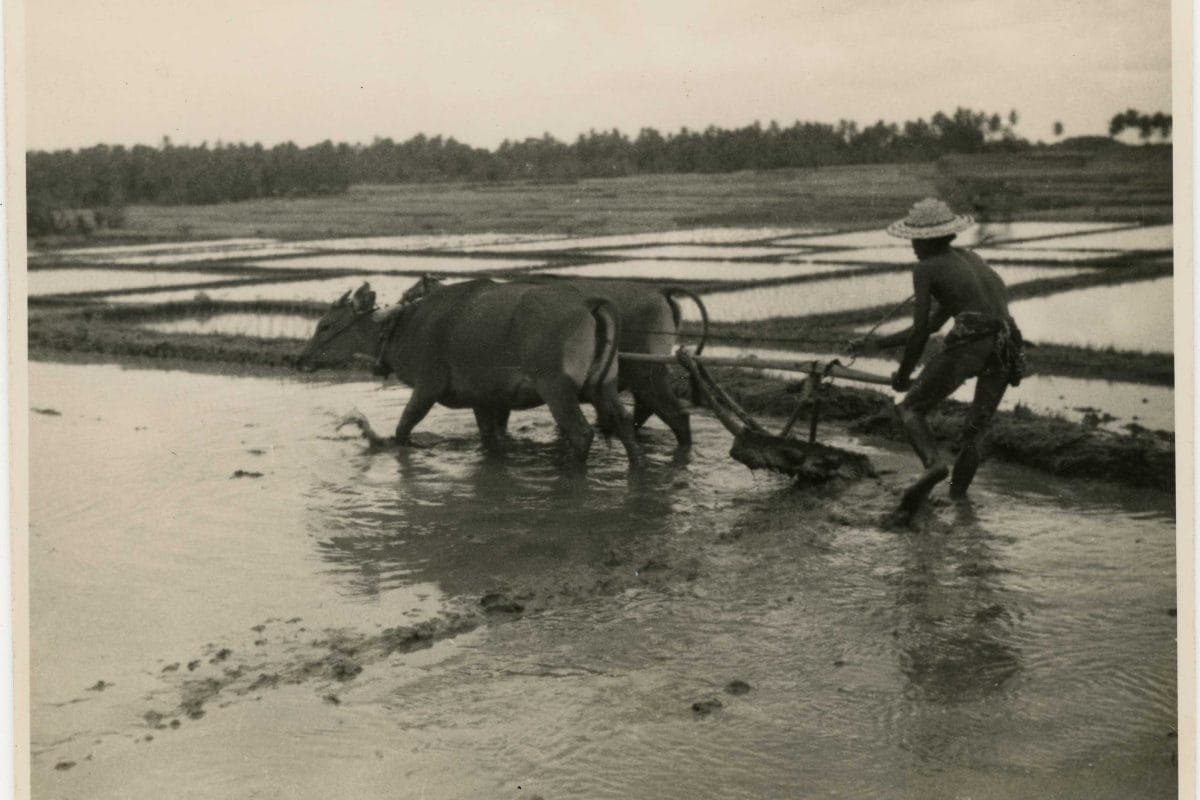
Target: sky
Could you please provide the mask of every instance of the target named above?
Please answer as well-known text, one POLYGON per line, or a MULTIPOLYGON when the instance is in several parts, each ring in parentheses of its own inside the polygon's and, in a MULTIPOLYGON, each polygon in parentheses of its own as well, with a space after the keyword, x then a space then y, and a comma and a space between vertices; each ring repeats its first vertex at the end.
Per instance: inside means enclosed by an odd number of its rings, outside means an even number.
POLYGON ((378 136, 402 140, 417 134, 450 136, 480 148, 547 133, 567 142, 589 130, 692 129, 806 121, 900 122, 960 107, 1020 116, 1018 132, 1033 140, 1053 140, 1053 122, 1062 121, 1067 135, 1105 134, 1109 118, 1125 108, 1171 111, 1170 3, 1165 0, 890 0, 724 0, 641 0, 457 2, 453 0, 233 0, 26 0, 26 145, 31 149, 74 148, 96 144, 157 144, 166 135, 175 143, 369 141, 378 136))

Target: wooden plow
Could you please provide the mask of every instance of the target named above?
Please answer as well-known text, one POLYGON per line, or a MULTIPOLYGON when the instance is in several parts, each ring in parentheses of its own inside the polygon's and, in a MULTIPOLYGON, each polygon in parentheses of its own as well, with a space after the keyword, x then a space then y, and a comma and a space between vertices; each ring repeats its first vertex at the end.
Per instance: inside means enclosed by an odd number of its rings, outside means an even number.
POLYGON ((693 401, 707 406, 734 437, 730 456, 753 470, 766 469, 794 476, 798 482, 809 484, 821 483, 836 477, 859 478, 875 476, 874 470, 867 456, 816 442, 822 387, 829 379, 838 378, 871 384, 890 385, 889 378, 843 366, 836 360, 825 362, 758 358, 753 356, 737 357, 696 356, 686 348, 681 348, 673 355, 619 353, 622 360, 661 363, 679 362, 689 374, 696 397, 693 401), (803 395, 779 434, 773 434, 753 418, 708 372, 706 366, 727 366, 758 371, 777 370, 808 374, 803 395), (807 440, 792 434, 805 402, 811 400, 807 440))

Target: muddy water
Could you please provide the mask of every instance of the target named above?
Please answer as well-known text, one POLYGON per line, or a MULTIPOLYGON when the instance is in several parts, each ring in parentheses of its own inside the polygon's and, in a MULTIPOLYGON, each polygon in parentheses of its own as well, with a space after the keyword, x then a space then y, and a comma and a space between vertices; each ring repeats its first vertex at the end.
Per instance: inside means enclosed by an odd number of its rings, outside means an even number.
MULTIPOLYGON (((899 476, 818 493, 796 491, 772 476, 755 476, 725 457, 729 436, 697 414, 697 449, 689 461, 673 460, 669 435, 652 425, 645 473, 630 476, 620 447, 597 446, 585 475, 561 473, 547 414, 537 410, 514 415, 508 457, 490 461, 477 450, 469 413, 434 410, 419 432, 430 449, 372 454, 333 423, 354 405, 384 430, 396 420, 407 393, 401 388, 33 363, 31 380, 31 534, 34 790, 41 797, 693 797, 1170 796, 1174 785, 1174 527, 1170 498, 986 464, 970 508, 937 503, 917 533, 886 533, 874 524, 897 496, 899 476)), ((910 454, 868 449, 879 468, 912 471, 910 454)), ((830 431, 825 440, 860 447, 830 431)))

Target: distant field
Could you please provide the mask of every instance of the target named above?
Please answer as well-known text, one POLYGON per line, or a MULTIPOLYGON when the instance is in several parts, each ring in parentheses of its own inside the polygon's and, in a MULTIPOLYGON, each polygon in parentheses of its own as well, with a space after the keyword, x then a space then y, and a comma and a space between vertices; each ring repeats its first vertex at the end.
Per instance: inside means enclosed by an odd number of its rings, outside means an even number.
POLYGON ((337 197, 259 200, 204 206, 130 206, 125 229, 92 238, 97 242, 262 236, 295 239, 329 236, 367 236, 442 233, 501 232, 587 234, 624 233, 704 226, 784 226, 830 223, 874 226, 901 216, 916 199, 933 194, 949 198, 958 208, 999 218, 1169 222, 1171 214, 1171 148, 1121 148, 1096 154, 1041 151, 1019 155, 950 157, 928 164, 865 165, 707 175, 663 175, 544 183, 360 185, 337 197))

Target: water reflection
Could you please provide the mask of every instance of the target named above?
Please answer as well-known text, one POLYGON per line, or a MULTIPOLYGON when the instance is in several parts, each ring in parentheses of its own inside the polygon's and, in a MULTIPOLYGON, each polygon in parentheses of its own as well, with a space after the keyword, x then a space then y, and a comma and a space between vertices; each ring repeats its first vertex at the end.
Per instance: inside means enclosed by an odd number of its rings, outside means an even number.
POLYGON ((923 761, 940 761, 981 734, 993 721, 987 718, 994 698, 1003 707, 1012 706, 1013 679, 1023 670, 1023 656, 1015 641, 1014 625, 1021 617, 1017 599, 1004 585, 1003 576, 1007 573, 990 532, 982 528, 970 504, 958 505, 950 531, 912 535, 906 542, 902 565, 896 580, 896 596, 900 622, 896 630, 900 670, 906 680, 897 733, 902 745, 923 761), (947 718, 946 705, 968 707, 947 718))
POLYGON ((323 483, 309 492, 309 526, 319 556, 331 566, 346 592, 367 597, 410 583, 435 582, 450 596, 476 597, 499 588, 517 591, 576 571, 594 568, 634 539, 641 541, 661 535, 672 525, 672 507, 687 482, 678 480, 677 454, 667 449, 654 453, 650 467, 630 472, 620 447, 608 451, 598 442, 587 469, 566 469, 563 448, 557 441, 513 439, 502 454, 484 453, 471 438, 445 440, 432 449, 369 454, 350 467, 359 475, 343 483, 323 483))

